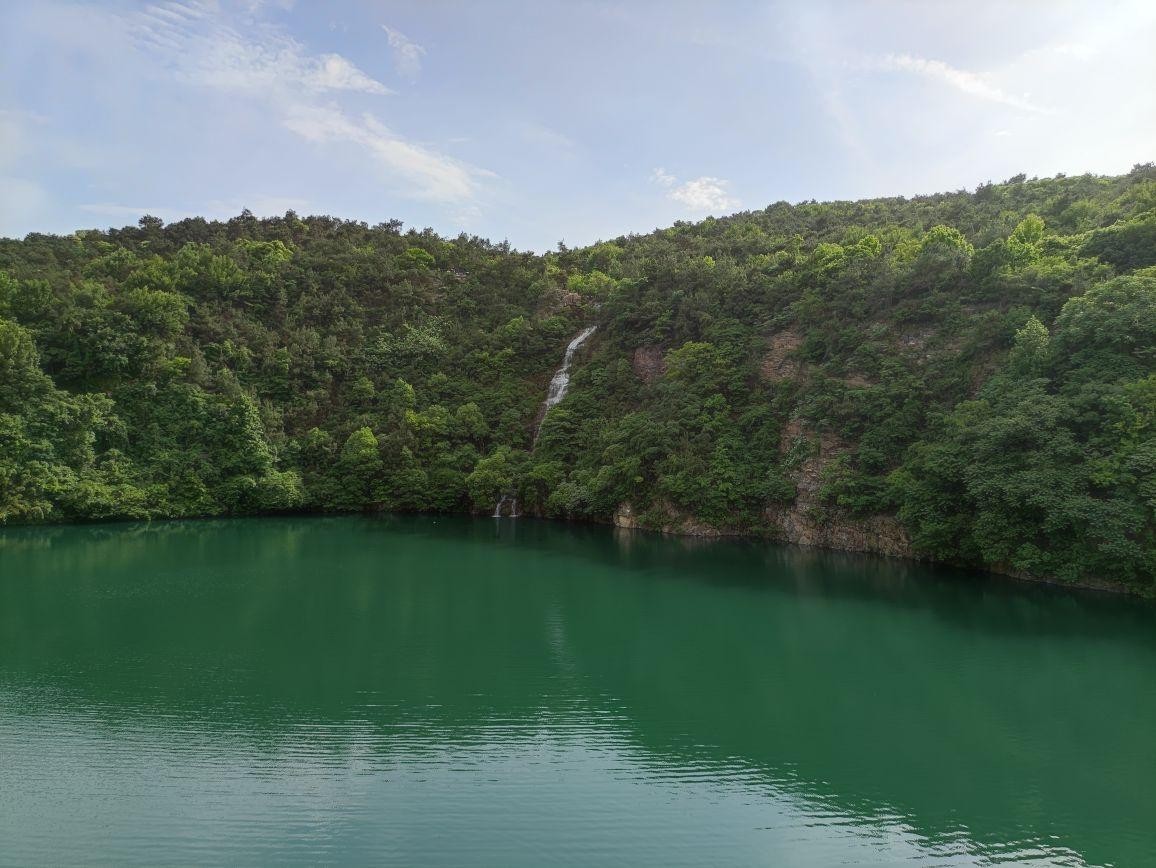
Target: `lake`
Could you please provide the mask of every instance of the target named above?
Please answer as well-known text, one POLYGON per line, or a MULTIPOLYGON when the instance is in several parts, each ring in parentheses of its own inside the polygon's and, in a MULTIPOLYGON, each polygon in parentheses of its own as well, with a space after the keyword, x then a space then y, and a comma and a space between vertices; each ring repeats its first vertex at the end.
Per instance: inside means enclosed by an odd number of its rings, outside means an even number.
POLYGON ((1026 585, 900 562, 733 541, 707 542, 519 519, 352 517, 267 519, 0 530, 0 863, 386 863, 402 865, 1094 865, 1152 865, 1156 852, 1156 612, 1149 603, 1026 585))

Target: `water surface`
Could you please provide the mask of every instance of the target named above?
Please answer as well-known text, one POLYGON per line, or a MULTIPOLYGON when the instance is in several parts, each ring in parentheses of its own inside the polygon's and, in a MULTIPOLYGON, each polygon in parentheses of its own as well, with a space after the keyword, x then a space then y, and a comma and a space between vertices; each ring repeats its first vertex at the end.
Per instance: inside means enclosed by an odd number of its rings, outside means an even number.
POLYGON ((1150 604, 1017 585, 899 563, 737 542, 707 543, 521 520, 339 518, 254 520, 7 530, 0 539, 0 863, 344 862, 413 865, 799 865, 1152 864, 1156 847, 1156 636, 1150 604))

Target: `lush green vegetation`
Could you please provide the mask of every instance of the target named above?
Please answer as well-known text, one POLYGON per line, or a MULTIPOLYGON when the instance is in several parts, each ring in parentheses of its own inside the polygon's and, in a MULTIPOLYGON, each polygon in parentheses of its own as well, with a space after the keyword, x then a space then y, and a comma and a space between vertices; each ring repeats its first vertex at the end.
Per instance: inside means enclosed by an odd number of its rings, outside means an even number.
POLYGON ((141 220, 139 227, 0 241, 0 522, 208 515, 290 510, 490 510, 500 493, 517 491, 525 511, 606 521, 626 502, 644 526, 670 526, 686 519, 728 531, 776 533, 768 509, 789 508, 808 474, 819 476, 816 509, 825 522, 897 515, 918 553, 1033 575, 1156 586, 1156 168, 1146 164, 1121 177, 1016 178, 969 193, 852 202, 788 204, 537 257, 484 241, 318 217, 257 220, 247 213, 226 222, 141 220), (570 393, 533 436, 547 382, 571 336, 589 322, 600 326, 577 361, 570 393))

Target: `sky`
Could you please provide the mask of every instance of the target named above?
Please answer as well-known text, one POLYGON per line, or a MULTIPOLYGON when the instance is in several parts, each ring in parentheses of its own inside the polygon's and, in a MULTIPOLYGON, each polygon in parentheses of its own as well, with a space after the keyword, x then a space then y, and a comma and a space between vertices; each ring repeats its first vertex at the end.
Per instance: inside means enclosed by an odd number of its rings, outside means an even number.
POLYGON ((0 236, 129 225, 146 213, 170 221, 194 215, 227 219, 246 207, 256 214, 328 214, 375 224, 392 219, 452 236, 465 232, 539 251, 788 201, 846 199, 959 190, 1017 175, 1120 173, 1156 158, 1156 6, 1153 0, 780 2, 381 0, 100 0, 0 0, 0 236))

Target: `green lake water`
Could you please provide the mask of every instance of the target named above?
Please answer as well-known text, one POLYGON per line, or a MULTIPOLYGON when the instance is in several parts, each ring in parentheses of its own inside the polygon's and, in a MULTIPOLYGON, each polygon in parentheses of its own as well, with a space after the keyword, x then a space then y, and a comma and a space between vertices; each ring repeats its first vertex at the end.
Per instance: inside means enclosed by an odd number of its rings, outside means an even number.
POLYGON ((909 564, 740 542, 703 542, 533 521, 409 518, 310 518, 15 529, 0 532, 0 864, 313 863, 428 865, 1156 865, 1156 611, 1149 603, 1028 586, 909 564))

